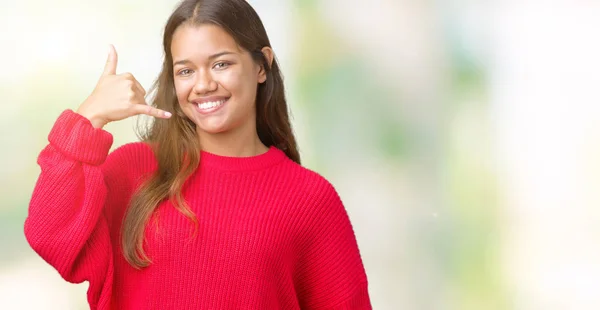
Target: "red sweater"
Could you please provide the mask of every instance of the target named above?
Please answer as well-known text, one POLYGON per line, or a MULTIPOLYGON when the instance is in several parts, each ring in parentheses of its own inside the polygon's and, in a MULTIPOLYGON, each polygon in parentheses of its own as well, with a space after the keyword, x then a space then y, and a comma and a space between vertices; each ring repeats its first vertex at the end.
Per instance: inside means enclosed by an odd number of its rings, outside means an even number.
POLYGON ((32 248, 66 280, 73 283, 90 282, 87 297, 91 309, 178 309, 371 309, 367 286, 367 279, 351 223, 340 198, 331 184, 321 176, 293 162, 280 150, 272 147, 264 154, 252 157, 227 157, 201 152, 201 165, 184 186, 183 195, 199 221, 197 238, 192 238, 193 224, 166 200, 157 208, 158 225, 147 225, 145 249, 153 263, 145 269, 136 270, 125 261, 120 245, 119 233, 124 212, 142 177, 158 167, 149 145, 139 142, 125 145, 108 154, 113 141, 111 133, 96 128, 85 118, 68 109, 60 115, 49 135, 49 144, 37 157, 41 172, 33 193, 25 226, 25 235, 32 248))

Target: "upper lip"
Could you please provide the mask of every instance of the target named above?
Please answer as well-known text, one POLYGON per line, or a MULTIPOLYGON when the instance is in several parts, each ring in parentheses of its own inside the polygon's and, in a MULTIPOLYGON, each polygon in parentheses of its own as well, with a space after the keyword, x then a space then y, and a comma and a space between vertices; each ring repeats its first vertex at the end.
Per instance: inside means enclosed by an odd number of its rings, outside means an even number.
POLYGON ((195 104, 200 104, 208 102, 216 102, 229 99, 227 98, 229 97, 219 96, 212 96, 208 97, 198 98, 197 99, 190 101, 195 104))

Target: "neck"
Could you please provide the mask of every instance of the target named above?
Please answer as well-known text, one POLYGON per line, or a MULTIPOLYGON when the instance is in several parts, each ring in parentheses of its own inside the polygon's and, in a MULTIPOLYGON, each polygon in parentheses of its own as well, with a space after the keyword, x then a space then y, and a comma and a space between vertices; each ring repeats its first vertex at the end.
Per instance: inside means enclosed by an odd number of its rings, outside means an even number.
POLYGON ((267 152, 269 148, 262 143, 259 138, 255 126, 251 126, 251 128, 237 128, 233 130, 215 134, 204 132, 200 130, 197 130, 200 141, 202 151, 222 156, 235 157, 249 157, 259 155, 267 152))

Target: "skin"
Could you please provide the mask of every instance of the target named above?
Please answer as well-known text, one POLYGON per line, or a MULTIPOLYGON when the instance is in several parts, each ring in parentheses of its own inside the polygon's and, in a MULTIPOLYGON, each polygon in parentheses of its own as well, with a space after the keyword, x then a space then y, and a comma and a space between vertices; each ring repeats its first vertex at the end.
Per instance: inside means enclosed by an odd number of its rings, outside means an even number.
MULTIPOLYGON (((174 83, 179 104, 186 116, 196 124, 198 136, 203 150, 217 155, 239 157, 254 156, 265 152, 269 149, 259 140, 256 128, 256 93, 258 84, 266 82, 266 73, 263 67, 253 61, 249 52, 240 47, 228 33, 218 26, 208 24, 199 26, 183 25, 174 32, 171 51, 174 59, 174 83), (196 107, 197 102, 214 101, 227 98, 227 103, 217 111, 209 115, 201 114, 196 107)), ((106 124, 140 114, 144 114, 159 118, 171 119, 171 113, 148 106, 145 100, 146 91, 131 73, 117 73, 118 56, 114 46, 110 45, 105 67, 93 92, 78 108, 76 112, 89 119, 94 128, 103 128, 106 124)), ((273 60, 273 51, 265 46, 262 50, 270 66, 273 60)))
POLYGON ((171 118, 171 113, 154 108, 148 105, 145 100, 146 91, 131 73, 116 74, 118 60, 118 56, 114 46, 110 45, 108 56, 104 69, 95 88, 88 98, 80 105, 76 112, 87 118, 95 128, 102 128, 110 122, 117 121, 136 115, 143 114, 160 118, 171 118))
MULTIPOLYGON (((196 124, 196 129, 203 150, 217 155, 239 157, 254 156, 265 152, 269 149, 259 140, 256 128, 256 98, 258 85, 265 82, 267 77, 264 68, 254 61, 249 52, 238 46, 233 37, 220 27, 209 24, 197 26, 184 24, 175 31, 171 48, 173 63, 174 83, 179 104, 186 116, 196 124), (227 100, 225 104, 213 113, 203 115, 197 106, 198 102, 227 100)), ((266 46, 262 51, 270 64, 273 60, 273 51, 266 46)))

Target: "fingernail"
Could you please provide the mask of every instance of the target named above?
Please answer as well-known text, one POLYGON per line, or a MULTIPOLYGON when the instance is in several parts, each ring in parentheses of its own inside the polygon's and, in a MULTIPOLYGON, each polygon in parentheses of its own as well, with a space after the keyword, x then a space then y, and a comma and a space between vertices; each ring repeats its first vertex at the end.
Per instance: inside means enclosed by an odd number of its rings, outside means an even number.
POLYGON ((165 112, 164 114, 166 117, 170 117, 173 115, 169 112, 165 112))

